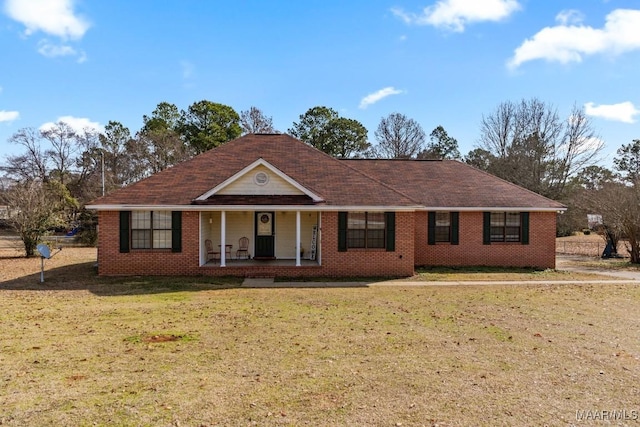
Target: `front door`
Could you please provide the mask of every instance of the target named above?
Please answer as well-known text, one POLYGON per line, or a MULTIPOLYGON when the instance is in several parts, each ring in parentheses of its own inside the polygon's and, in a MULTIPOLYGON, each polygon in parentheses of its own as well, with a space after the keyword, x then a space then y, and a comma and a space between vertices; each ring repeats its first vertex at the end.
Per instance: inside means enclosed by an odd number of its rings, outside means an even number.
POLYGON ((270 259, 275 258, 274 229, 274 212, 256 212, 255 221, 255 258, 270 259))

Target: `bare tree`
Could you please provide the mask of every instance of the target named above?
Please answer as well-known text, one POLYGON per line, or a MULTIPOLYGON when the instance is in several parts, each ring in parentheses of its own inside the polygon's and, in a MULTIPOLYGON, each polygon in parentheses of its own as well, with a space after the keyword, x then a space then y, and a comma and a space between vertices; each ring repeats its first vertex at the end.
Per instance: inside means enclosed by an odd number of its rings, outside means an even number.
POLYGON ((41 131, 42 137, 51 144, 51 149, 46 151, 54 166, 53 171, 56 175, 60 182, 64 184, 66 179, 75 165, 75 156, 79 150, 79 146, 76 131, 68 124, 60 121, 54 124, 50 127, 41 131))
POLYGON ((482 118, 479 145, 485 160, 490 160, 486 170, 500 177, 551 198, 562 198, 568 179, 584 168, 596 164, 604 143, 597 137, 588 118, 582 109, 574 106, 569 117, 565 120, 560 119, 556 109, 535 98, 530 100, 523 100, 519 103, 505 102, 499 105, 494 113, 482 118))
POLYGON ((60 195, 59 190, 64 188, 60 185, 33 180, 25 182, 17 183, 3 194, 4 201, 8 206, 10 211, 8 222, 18 233, 23 242, 26 256, 34 256, 36 247, 42 236, 46 235, 50 228, 64 224, 61 216, 60 195))
POLYGON ((243 135, 251 133, 279 133, 273 128, 272 117, 268 117, 258 108, 252 105, 249 110, 241 111, 240 116, 240 124, 242 128, 242 133, 243 135))
POLYGON ((404 114, 397 113, 393 113, 388 116, 382 118, 375 133, 377 144, 375 150, 378 156, 389 158, 408 158, 415 157, 423 148, 425 141, 425 133, 422 128, 415 120, 407 118, 404 114))
POLYGON ((6 157, 5 165, 0 168, 4 172, 10 177, 18 181, 23 181, 31 179, 38 179, 43 182, 49 179, 50 160, 41 146, 42 139, 39 131, 33 128, 24 128, 19 130, 9 138, 9 142, 22 146, 24 153, 19 155, 10 155, 6 157))

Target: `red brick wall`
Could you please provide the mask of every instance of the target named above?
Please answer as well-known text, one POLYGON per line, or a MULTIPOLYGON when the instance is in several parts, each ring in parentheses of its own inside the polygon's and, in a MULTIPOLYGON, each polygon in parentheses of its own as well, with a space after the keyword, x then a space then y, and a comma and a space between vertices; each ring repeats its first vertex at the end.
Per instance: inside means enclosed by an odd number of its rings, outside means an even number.
POLYGON ((396 212, 396 251, 350 249, 346 252, 338 252, 337 212, 322 212, 320 251, 323 266, 251 266, 239 267, 230 265, 224 268, 199 265, 199 212, 182 212, 182 252, 150 250, 133 250, 128 253, 119 253, 119 211, 99 211, 98 259, 100 275, 183 275, 283 276, 290 277, 323 276, 335 277, 348 276, 411 276, 416 265, 460 266, 464 265, 515 266, 530 266, 544 268, 555 268, 555 230, 556 214, 531 212, 530 217, 530 245, 502 244, 482 245, 482 212, 460 212, 460 245, 439 244, 427 245, 427 212, 408 213, 396 212))
POLYGON ((414 271, 414 212, 399 212, 395 214, 396 228, 396 234, 395 251, 389 252, 383 249, 368 250, 362 249, 349 249, 345 252, 338 252, 338 212, 323 212, 321 225, 322 239, 322 253, 323 275, 336 276, 411 276, 414 271))
POLYGON ((172 253, 170 249, 162 250, 133 250, 128 253, 119 253, 119 211, 99 211, 98 257, 98 271, 100 275, 189 275, 200 274, 198 265, 199 261, 199 212, 182 212, 182 253, 172 253))
POLYGON ((434 245, 427 245, 427 212, 416 212, 415 221, 415 260, 416 266, 460 266, 465 265, 533 267, 542 268, 555 268, 555 248, 556 212, 530 212, 530 240, 528 245, 523 245, 519 243, 493 243, 489 245, 483 245, 483 212, 460 212, 459 219, 459 245, 454 245, 441 243, 434 245))
POLYGON ((98 258, 99 262, 98 270, 100 275, 230 275, 255 277, 266 276, 304 277, 319 276, 339 277, 344 276, 408 276, 413 274, 414 261, 413 228, 413 213, 396 213, 396 249, 393 253, 382 250, 350 250, 346 252, 338 252, 337 212, 322 212, 321 249, 322 266, 249 266, 241 267, 230 265, 223 268, 209 266, 199 267, 199 212, 183 212, 182 221, 182 253, 153 250, 133 250, 128 253, 119 253, 119 211, 100 211, 99 217, 98 258))

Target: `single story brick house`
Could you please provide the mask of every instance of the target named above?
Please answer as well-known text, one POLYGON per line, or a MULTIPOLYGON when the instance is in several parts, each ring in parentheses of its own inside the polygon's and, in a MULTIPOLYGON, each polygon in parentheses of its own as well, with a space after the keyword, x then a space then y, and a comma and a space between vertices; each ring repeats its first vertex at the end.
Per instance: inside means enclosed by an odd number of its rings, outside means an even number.
POLYGON ((524 266, 554 269, 556 217, 566 206, 457 161, 336 159, 286 134, 249 134, 96 200, 86 207, 98 210, 98 267, 100 275, 232 275, 252 277, 277 276, 411 276, 416 266, 524 266))

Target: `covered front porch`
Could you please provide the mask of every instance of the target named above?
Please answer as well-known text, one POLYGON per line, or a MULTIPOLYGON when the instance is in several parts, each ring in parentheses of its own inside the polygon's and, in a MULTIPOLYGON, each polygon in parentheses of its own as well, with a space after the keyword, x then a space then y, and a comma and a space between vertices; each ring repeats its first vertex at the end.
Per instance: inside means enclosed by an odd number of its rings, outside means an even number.
POLYGON ((319 211, 282 209, 275 207, 269 207, 264 209, 244 210, 209 210, 200 212, 200 221, 199 244, 200 250, 199 263, 200 267, 249 268, 259 268, 304 267, 321 265, 321 215, 319 211))

